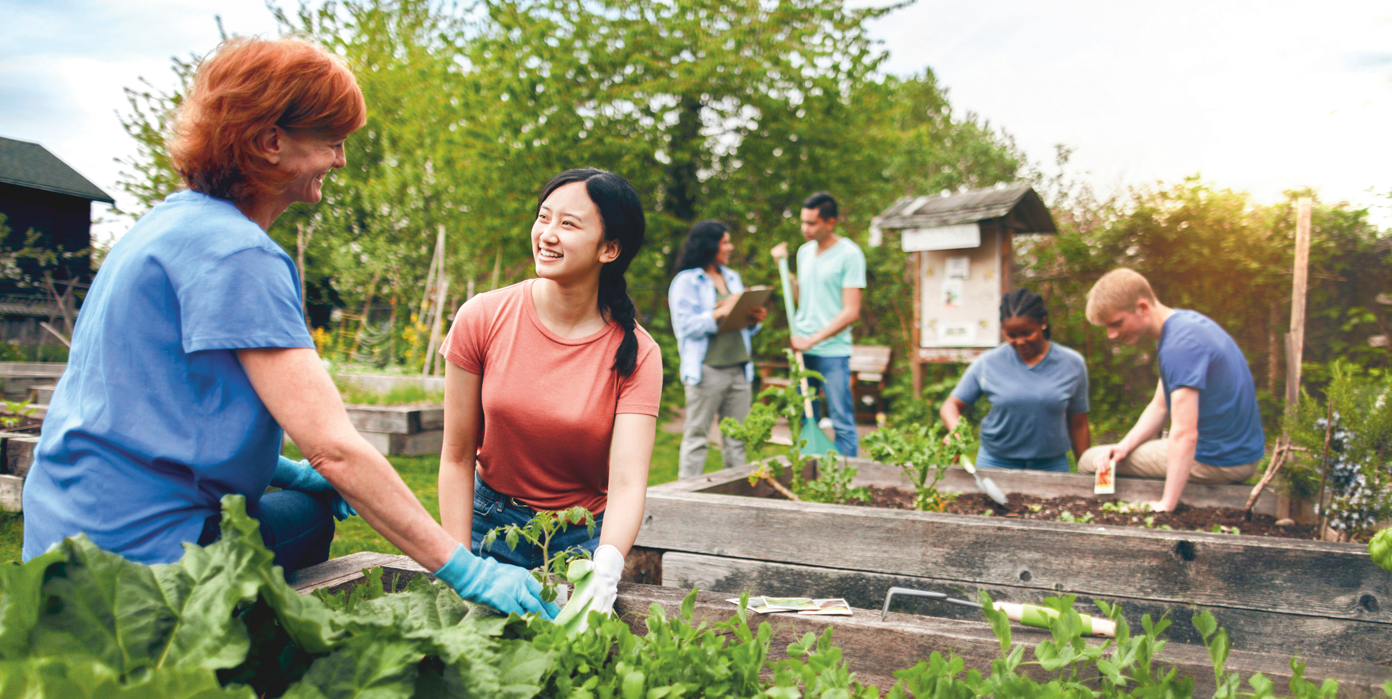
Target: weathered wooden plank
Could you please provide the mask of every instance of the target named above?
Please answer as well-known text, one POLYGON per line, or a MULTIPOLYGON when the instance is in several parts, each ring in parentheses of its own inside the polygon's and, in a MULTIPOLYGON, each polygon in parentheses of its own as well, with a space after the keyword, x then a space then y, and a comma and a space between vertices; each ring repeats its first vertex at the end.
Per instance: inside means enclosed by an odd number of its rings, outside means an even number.
POLYGON ((0 510, 11 512, 22 512, 22 492, 24 479, 16 476, 8 475, 0 475, 0 510))
MULTIPOLYGON (((671 552, 662 557, 662 585, 687 590, 692 588, 735 595, 746 591, 753 595, 843 597, 854 607, 873 609, 882 607, 887 590, 894 586, 936 591, 975 601, 978 591, 984 589, 996 600, 1039 604, 1045 598, 1063 593, 1006 585, 981 585, 935 578, 868 573, 832 568, 780 564, 671 552)), ((1208 607, 1229 634, 1236 649, 1258 652, 1356 660, 1378 664, 1392 663, 1392 625, 1225 607, 1208 607)), ((1121 604, 1133 629, 1141 629, 1141 615, 1149 614, 1153 620, 1168 615, 1173 624, 1167 636, 1178 643, 1201 644, 1202 640, 1191 624, 1193 615, 1203 609, 1185 605, 1175 606, 1129 597, 1103 597, 1108 602, 1121 604)), ((895 596, 892 609, 899 612, 976 621, 983 619, 979 610, 937 601, 895 596)), ((1084 613, 1097 614, 1092 596, 1082 595, 1075 608, 1084 613)))
POLYGON ((321 564, 285 573, 287 583, 301 594, 307 594, 319 589, 334 591, 352 587, 363 580, 362 570, 382 566, 386 571, 383 580, 391 580, 395 574, 398 584, 398 589, 418 574, 427 574, 424 569, 408 557, 371 552, 360 552, 327 561, 321 564))
POLYGON ((919 512, 676 492, 649 492, 637 544, 648 548, 813 566, 833 565, 845 569, 1107 597, 1133 597, 1173 604, 1195 604, 1392 623, 1392 577, 1376 566, 1361 545, 1203 533, 1155 530, 919 512))
MULTIPOLYGON (((862 683, 873 684, 885 691, 895 682, 891 672, 909 667, 936 652, 963 657, 966 666, 990 674, 990 660, 1000 657, 1000 644, 986 623, 892 613, 882 622, 878 610, 856 609, 851 617, 822 617, 791 615, 751 615, 750 624, 769 622, 773 635, 771 658, 786 658, 786 646, 806 633, 821 633, 826 627, 834 627, 832 639, 862 683)), ((1338 679, 1341 697, 1383 697, 1380 686, 1392 677, 1388 668, 1345 660, 1314 658, 1307 662, 1306 677, 1315 681, 1338 679)), ((615 610, 638 635, 646 634, 645 620, 651 604, 660 604, 669 617, 677 616, 686 591, 675 588, 621 584, 615 610)), ((1195 678, 1195 696, 1211 695, 1215 689, 1211 662, 1204 647, 1171 642, 1157 655, 1158 664, 1176 667, 1181 675, 1195 678)), ((1261 672, 1281 687, 1287 686, 1290 677, 1289 654, 1272 654, 1232 651, 1226 668, 1246 676, 1261 672)), ((700 592, 697 598, 692 620, 712 624, 730 619, 735 609, 725 601, 729 594, 700 592)), ((1015 625, 1011 636, 1016 645, 1032 647, 1049 638, 1049 632, 1015 625)))
POLYGON ((39 436, 19 435, 12 436, 6 435, 3 439, 3 465, 0 465, 0 472, 24 478, 31 467, 34 457, 34 452, 38 444, 39 436))
POLYGON ((350 405, 346 407, 352 425, 359 431, 399 434, 413 434, 424 429, 439 429, 443 423, 443 406, 421 405, 393 406, 376 406, 350 405))
POLYGON ((0 362, 0 377, 40 377, 57 378, 62 376, 67 363, 49 362, 0 362))
MULTIPOLYGON (((1093 495, 1093 478, 1088 475, 991 469, 982 471, 1007 493, 1022 493, 1048 498, 1071 495, 1137 502, 1159 500, 1163 489, 1163 480, 1119 478, 1115 495, 1093 495)), ((652 487, 662 491, 697 492, 734 495, 754 495, 746 477, 755 465, 751 464, 652 487)), ((1250 493, 1251 486, 1190 484, 1185 490, 1183 501, 1193 506, 1243 508, 1250 493)), ((912 487, 900 468, 861 458, 847 460, 858 472, 853 484, 861 486, 893 487, 912 492, 912 487)), ((959 467, 950 467, 937 487, 945 492, 960 493, 980 492, 973 477, 959 467)), ((1254 507, 1254 512, 1275 516, 1277 494, 1264 492, 1254 507)))
MULTIPOLYGON (((1000 656, 999 643, 986 623, 892 613, 882 622, 877 610, 857 609, 852 617, 806 617, 795 615, 751 616, 751 624, 769 623, 772 632, 771 657, 775 660, 786 658, 786 646, 810 632, 819 633, 832 626, 833 638, 860 682, 887 690, 895 682, 891 672, 911 666, 935 652, 963 657, 966 666, 989 674, 991 660, 1000 656)), ((1316 682, 1331 678, 1340 682, 1340 696, 1348 698, 1381 697, 1380 686, 1392 676, 1387 668, 1351 661, 1314 658, 1307 663, 1306 677, 1316 682)), ((675 588, 621 583, 614 610, 637 635, 647 634, 646 619, 652 604, 660 605, 669 617, 678 617, 685 592, 675 588)), ((1215 690, 1210 662, 1204 648, 1180 643, 1169 643, 1157 658, 1159 665, 1176 667, 1181 674, 1195 679, 1196 695, 1210 694, 1215 690)), ((1287 684, 1291 673, 1287 654, 1268 654, 1232 651, 1227 668, 1247 676, 1260 671, 1279 686, 1287 684)), ((693 611, 693 622, 712 624, 728 620, 735 612, 722 593, 700 592, 693 611)), ((388 574, 420 572, 418 565, 402 555, 368 559, 382 554, 356 554, 336 560, 339 571, 374 559, 388 574)), ((1015 644, 1030 647, 1050 637, 1046 631, 1017 626, 1011 632, 1015 644)), ((338 578, 343 588, 363 580, 360 571, 338 578)), ((317 566, 299 572, 306 577, 329 578, 331 574, 317 572, 317 566)))
POLYGON ((415 455, 436 454, 440 452, 443 442, 443 430, 433 430, 411 434, 395 434, 375 432, 360 432, 364 439, 381 453, 385 455, 415 455))

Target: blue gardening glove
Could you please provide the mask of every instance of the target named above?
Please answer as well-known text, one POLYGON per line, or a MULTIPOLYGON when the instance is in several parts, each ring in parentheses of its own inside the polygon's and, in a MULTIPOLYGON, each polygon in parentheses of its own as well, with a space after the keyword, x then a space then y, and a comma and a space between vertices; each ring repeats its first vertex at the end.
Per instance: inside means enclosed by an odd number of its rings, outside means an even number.
POLYGON ((275 487, 288 490, 295 490, 303 492, 325 492, 334 490, 333 486, 314 469, 307 460, 293 461, 284 456, 280 456, 270 484, 275 487))
POLYGON ((331 493, 330 508, 336 520, 341 521, 357 514, 356 510, 339 495, 330 483, 311 466, 307 460, 295 461, 280 455, 271 483, 272 486, 287 490, 294 490, 307 493, 317 493, 326 492, 331 493))
POLYGON ((554 604, 541 601, 541 584, 521 567, 501 563, 491 558, 474 556, 462 543, 443 567, 434 572, 435 577, 450 585, 463 599, 487 605, 503 612, 524 614, 532 611, 549 620, 554 620, 560 609, 554 604))

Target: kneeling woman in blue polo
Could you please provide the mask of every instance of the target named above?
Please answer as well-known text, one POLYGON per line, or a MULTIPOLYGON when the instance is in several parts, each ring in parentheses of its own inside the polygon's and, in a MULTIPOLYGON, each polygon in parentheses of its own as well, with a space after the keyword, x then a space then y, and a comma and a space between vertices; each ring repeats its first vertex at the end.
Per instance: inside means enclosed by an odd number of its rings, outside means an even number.
POLYGON ((1023 288, 1006 293, 1000 305, 1001 329, 1006 342, 980 356, 969 367, 939 412, 947 429, 955 429, 965 409, 984 396, 992 407, 982 422, 977 465, 982 467, 1069 472, 1068 448, 1080 455, 1089 448, 1088 401, 1088 375, 1083 357, 1075 351, 1051 341, 1047 310, 1040 296, 1023 288))

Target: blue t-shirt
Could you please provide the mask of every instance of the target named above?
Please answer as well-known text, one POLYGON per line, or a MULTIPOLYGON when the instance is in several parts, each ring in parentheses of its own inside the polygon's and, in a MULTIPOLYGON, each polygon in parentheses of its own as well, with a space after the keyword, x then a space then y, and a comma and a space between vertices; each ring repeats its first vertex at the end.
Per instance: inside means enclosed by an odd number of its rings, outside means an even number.
MULTIPOLYGON (((796 329, 799 336, 810 336, 826 326, 843 309, 842 292, 844 288, 866 288, 866 260, 860 248, 848 238, 842 238, 824 252, 818 253, 818 244, 814 241, 805 242, 797 251, 797 277, 799 289, 799 303, 796 313, 796 329)), ((851 329, 847 327, 836 335, 819 343, 804 354, 831 357, 849 357, 852 353, 851 329)))
POLYGON ((83 532, 100 547, 141 563, 173 562, 183 555, 182 542, 197 541, 205 519, 218 511, 221 496, 238 492, 255 504, 271 481, 283 433, 253 389, 237 357, 235 349, 314 347, 301 312, 297 272, 289 256, 231 203, 189 190, 172 195, 141 218, 108 254, 84 302, 75 329, 69 362, 54 394, 23 495, 25 560, 41 554, 61 539, 83 532))
POLYGON ((970 364, 951 395, 972 406, 983 395, 991 402, 991 410, 982 422, 979 438, 992 455, 1015 459, 1040 459, 1053 458, 1066 454, 1071 448, 1067 416, 1088 412, 1088 375, 1084 359, 1076 351, 1051 341, 1048 353, 1033 367, 1028 366, 1010 345, 1004 344, 987 351, 970 364))
POLYGON ((1166 403, 1169 409, 1172 392, 1185 386, 1199 390, 1198 434, 1195 461, 1212 466, 1237 466, 1256 462, 1264 456, 1265 440, 1251 372, 1243 354, 1231 337, 1211 319, 1195 311, 1177 309, 1163 324, 1157 351, 1166 403))

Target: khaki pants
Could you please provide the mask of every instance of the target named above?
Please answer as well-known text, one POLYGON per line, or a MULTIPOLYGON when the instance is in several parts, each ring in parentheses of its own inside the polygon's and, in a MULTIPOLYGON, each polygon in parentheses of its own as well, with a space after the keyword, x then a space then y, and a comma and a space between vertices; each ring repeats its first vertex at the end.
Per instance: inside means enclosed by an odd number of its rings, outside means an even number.
MULTIPOLYGON (((1156 439, 1145 442, 1135 449, 1125 458, 1117 462, 1117 475, 1157 479, 1166 479, 1168 439, 1156 439)), ((1194 461, 1188 482, 1204 484, 1217 484, 1240 483, 1256 472, 1257 463, 1226 467, 1213 466, 1194 461)), ((1094 473, 1097 469, 1097 462, 1109 445, 1090 447, 1078 460, 1079 473, 1094 473)))
MULTIPOLYGON (((729 367, 702 366, 702 380, 697 386, 685 385, 686 404, 685 427, 679 454, 679 479, 703 474, 708 448, 707 443, 712 421, 729 417, 743 422, 751 408, 751 387, 746 377, 744 364, 729 367)), ((722 434, 722 457, 725 469, 744 465, 746 459, 745 444, 722 434)))

